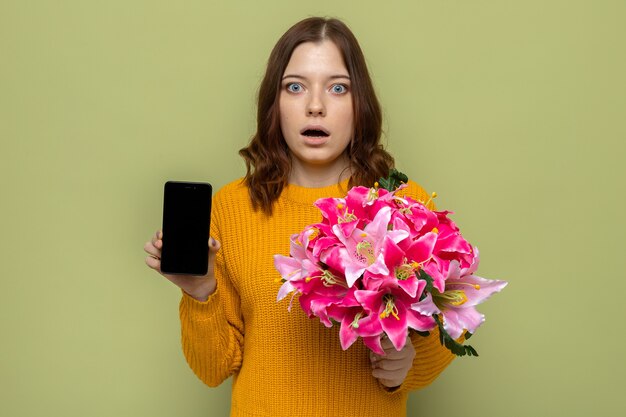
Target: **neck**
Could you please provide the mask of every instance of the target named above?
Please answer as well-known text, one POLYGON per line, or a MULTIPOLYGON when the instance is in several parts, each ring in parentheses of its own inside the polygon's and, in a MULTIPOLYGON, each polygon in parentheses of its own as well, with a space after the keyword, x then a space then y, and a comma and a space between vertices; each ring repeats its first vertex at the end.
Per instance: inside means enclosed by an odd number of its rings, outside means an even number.
POLYGON ((326 165, 304 164, 293 157, 291 171, 289 177, 289 183, 308 188, 320 188, 336 184, 350 177, 349 163, 344 154, 330 165, 326 165))

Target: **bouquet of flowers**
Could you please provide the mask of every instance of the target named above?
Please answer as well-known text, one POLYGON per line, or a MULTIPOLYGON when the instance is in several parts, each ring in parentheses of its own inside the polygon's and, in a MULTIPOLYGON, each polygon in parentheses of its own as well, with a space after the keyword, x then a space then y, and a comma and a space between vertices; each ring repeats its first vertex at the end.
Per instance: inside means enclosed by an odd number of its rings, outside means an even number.
POLYGON ((291 236, 290 256, 274 255, 274 262, 283 282, 277 297, 278 302, 293 292, 289 308, 290 312, 294 296, 298 294, 301 307, 310 318, 317 317, 327 328, 339 323, 341 347, 346 351, 360 336, 365 346, 382 356, 381 337, 387 336, 398 351, 404 347, 410 329, 423 336, 438 327, 441 343, 457 355, 478 356, 474 347, 456 342, 462 334, 467 340, 485 320, 474 307, 506 286, 506 281, 488 280, 474 275, 479 263, 479 252, 462 237, 457 226, 448 216, 452 212, 428 210, 426 202, 396 195, 397 191, 406 187, 407 176, 393 169, 388 178, 382 179, 371 188, 361 186, 353 187, 344 198, 321 198, 314 205, 321 210, 322 222, 306 226, 302 232, 291 236))

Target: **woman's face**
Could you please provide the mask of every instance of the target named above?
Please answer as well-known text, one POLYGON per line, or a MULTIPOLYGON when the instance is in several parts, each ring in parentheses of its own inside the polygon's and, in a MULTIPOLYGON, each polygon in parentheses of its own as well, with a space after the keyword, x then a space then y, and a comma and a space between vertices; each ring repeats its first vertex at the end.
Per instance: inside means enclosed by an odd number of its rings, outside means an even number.
POLYGON ((327 171, 338 174, 349 165, 344 153, 353 136, 354 122, 350 78, 339 49, 332 41, 326 40, 320 43, 306 42, 295 48, 283 75, 279 103, 281 130, 292 156, 293 168, 302 172, 327 171))

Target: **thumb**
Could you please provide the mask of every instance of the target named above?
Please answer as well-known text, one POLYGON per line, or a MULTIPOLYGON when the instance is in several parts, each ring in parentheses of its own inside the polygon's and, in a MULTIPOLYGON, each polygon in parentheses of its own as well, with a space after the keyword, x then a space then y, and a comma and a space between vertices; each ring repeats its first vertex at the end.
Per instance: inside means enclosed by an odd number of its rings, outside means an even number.
POLYGON ((213 253, 217 252, 220 249, 221 245, 219 241, 218 241, 212 237, 210 237, 208 243, 209 251, 213 253))

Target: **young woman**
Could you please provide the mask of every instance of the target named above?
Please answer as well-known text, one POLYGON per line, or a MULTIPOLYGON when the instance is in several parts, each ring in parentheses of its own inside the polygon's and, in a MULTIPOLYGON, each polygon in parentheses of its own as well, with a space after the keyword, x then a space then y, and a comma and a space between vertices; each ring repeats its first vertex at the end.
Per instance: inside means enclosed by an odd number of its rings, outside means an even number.
MULTIPOLYGON (((344 352, 339 345, 338 326, 329 329, 297 308, 287 312, 287 302, 276 303, 279 276, 273 265, 273 254, 289 254, 289 236, 320 220, 320 212, 312 204, 321 197, 342 197, 352 185, 372 186, 377 179, 387 175, 394 159, 380 146, 381 112, 358 41, 343 23, 335 19, 309 18, 294 25, 280 39, 272 51, 259 92, 257 130, 248 147, 239 151, 247 165, 247 176, 225 186, 214 196, 209 254, 209 273, 202 277, 163 275, 183 290, 180 311, 183 351, 190 366, 197 376, 209 386, 216 386, 233 375, 231 416, 405 416, 408 391, 425 386, 435 379, 454 357, 440 344, 436 330, 428 337, 413 335, 402 351, 396 351, 388 340, 381 342, 387 355, 377 356, 357 342, 344 352)), ((145 246, 147 265, 160 273, 160 259, 163 232, 159 231, 145 246)), ((403 193, 423 201, 428 199, 426 192, 413 181, 403 193)))

